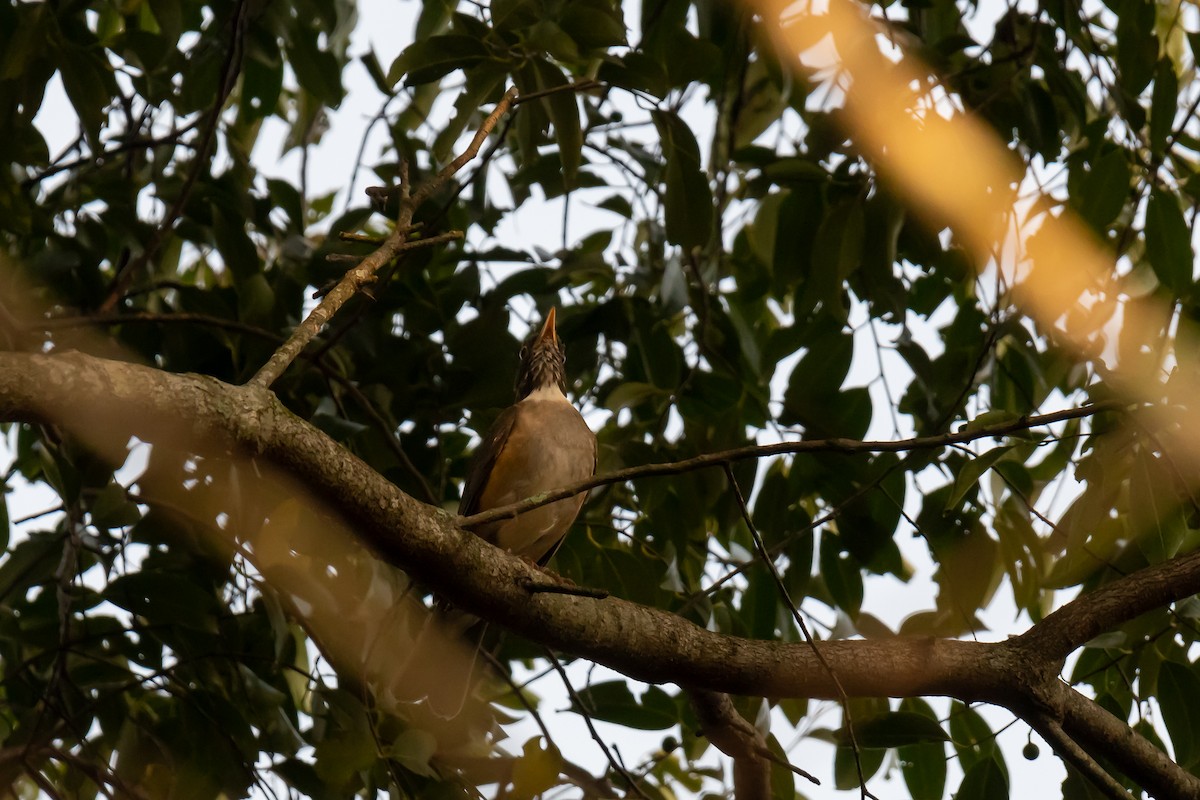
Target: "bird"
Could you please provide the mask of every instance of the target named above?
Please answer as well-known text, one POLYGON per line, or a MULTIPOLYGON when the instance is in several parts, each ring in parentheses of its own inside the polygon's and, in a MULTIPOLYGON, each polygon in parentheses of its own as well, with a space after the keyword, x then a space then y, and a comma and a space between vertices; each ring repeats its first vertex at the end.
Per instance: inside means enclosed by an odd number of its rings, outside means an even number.
MULTIPOLYGON (((485 435, 470 464, 459 506, 459 516, 464 517, 506 505, 593 476, 597 457, 597 440, 578 410, 566 397, 565 351, 556 329, 556 310, 552 306, 542 326, 523 346, 516 386, 517 402, 501 413, 485 435)), ((551 559, 582 507, 587 494, 581 493, 507 519, 488 523, 476 529, 475 533, 490 543, 543 567, 551 559)))
MULTIPOLYGON (((556 309, 551 307, 540 329, 531 335, 522 348, 516 384, 516 402, 502 412, 487 431, 470 462, 458 510, 460 518, 513 503, 593 476, 597 461, 597 439, 578 410, 566 396, 565 349, 556 331, 556 309)), ((586 492, 530 510, 511 518, 484 523, 473 532, 491 544, 544 568, 561 544, 586 499, 586 492)), ((457 717, 468 693, 474 661, 473 655, 465 664, 446 664, 441 687, 428 695, 429 705, 440 717, 457 717), (459 670, 463 673, 456 678, 451 674, 459 670)), ((456 630, 472 639, 476 651, 482 639, 484 626, 476 618, 441 603, 435 615, 442 630, 456 630)))

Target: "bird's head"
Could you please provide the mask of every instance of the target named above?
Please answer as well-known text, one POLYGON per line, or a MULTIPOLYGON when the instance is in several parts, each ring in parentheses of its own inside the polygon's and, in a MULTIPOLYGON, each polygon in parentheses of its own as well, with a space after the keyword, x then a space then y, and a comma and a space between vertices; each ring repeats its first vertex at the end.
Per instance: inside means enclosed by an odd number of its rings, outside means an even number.
POLYGON ((521 364, 516 385, 518 400, 523 399, 540 388, 556 387, 565 394, 565 352, 562 344, 557 335, 555 325, 555 309, 552 306, 540 330, 531 335, 521 350, 521 364))

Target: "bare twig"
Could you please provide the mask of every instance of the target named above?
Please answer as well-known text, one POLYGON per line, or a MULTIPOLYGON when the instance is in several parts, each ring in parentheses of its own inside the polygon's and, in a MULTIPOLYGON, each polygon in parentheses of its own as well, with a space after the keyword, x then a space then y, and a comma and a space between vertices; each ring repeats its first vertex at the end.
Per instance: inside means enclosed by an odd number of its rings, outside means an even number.
POLYGON ((94 326, 134 324, 193 324, 228 330, 247 335, 275 341, 282 341, 282 337, 264 329, 235 320, 205 314, 188 312, 154 313, 149 312, 124 314, 113 312, 82 316, 56 317, 36 320, 29 324, 27 328, 49 331, 94 326))
POLYGON ((459 527, 472 528, 498 520, 512 518, 522 513, 599 487, 641 478, 680 474, 710 467, 721 467, 739 461, 781 455, 818 452, 855 453, 899 452, 936 448, 1017 433, 1071 419, 1090 417, 1105 411, 1111 411, 1126 407, 1119 403, 1098 403, 1042 415, 1028 416, 951 433, 891 441, 863 441, 840 438, 821 439, 746 446, 675 461, 636 466, 593 477, 510 504, 458 519, 459 527))
POLYGON ((736 800, 760 796, 770 797, 769 768, 770 763, 778 764, 819 786, 821 782, 808 772, 781 759, 770 751, 762 734, 738 713, 731 699, 727 694, 700 689, 686 688, 702 734, 720 751, 734 760, 736 800))
POLYGON ((597 731, 589 714, 581 699, 573 687, 565 670, 558 658, 550 649, 546 647, 544 654, 559 675, 571 699, 578 709, 593 738, 601 749, 614 771, 622 776, 630 790, 645 800, 649 798, 636 780, 628 771, 620 761, 615 758, 612 752, 597 731))
POLYGON ((475 156, 484 141, 516 98, 516 88, 510 88, 482 124, 468 148, 431 179, 422 184, 415 192, 411 191, 406 164, 402 164, 401 173, 399 212, 394 229, 381 246, 363 259, 361 263, 350 269, 260 370, 247 383, 251 387, 267 388, 280 376, 339 309, 365 285, 373 281, 375 273, 404 251, 434 244, 460 237, 462 233, 454 232, 415 241, 407 241, 413 226, 413 216, 419 205, 475 156))
POLYGON ((536 99, 546 96, 562 92, 581 92, 602 87, 604 85, 595 79, 588 79, 576 82, 548 88, 534 92, 523 94, 514 101, 514 105, 518 105, 536 99))
POLYGON ((194 123, 166 136, 131 139, 105 150, 69 161, 51 166, 35 175, 22 180, 21 187, 26 189, 59 173, 76 169, 91 164, 98 164, 110 158, 130 151, 142 149, 151 149, 166 146, 192 148, 191 144, 180 139, 194 126, 194 123))
POLYGON ((582 597, 593 599, 604 599, 611 595, 605 590, 555 583, 529 581, 524 583, 524 588, 531 594, 559 594, 582 597))
POLYGON ((781 598, 785 603, 817 660, 827 672, 837 692, 838 698, 843 710, 849 743, 853 753, 862 800, 875 797, 866 787, 866 777, 862 767, 861 754, 855 733, 848 695, 840 679, 818 648, 805 621, 791 597, 775 564, 753 522, 752 516, 731 465, 726 464, 724 468, 729 485, 733 493, 744 522, 750 532, 757 554, 767 568, 781 598))
POLYGON ((501 117, 519 99, 516 87, 511 87, 502 97, 491 114, 484 121, 465 151, 440 170, 433 179, 424 183, 412 197, 411 201, 414 208, 426 199, 471 160, 477 155, 482 145, 501 117))

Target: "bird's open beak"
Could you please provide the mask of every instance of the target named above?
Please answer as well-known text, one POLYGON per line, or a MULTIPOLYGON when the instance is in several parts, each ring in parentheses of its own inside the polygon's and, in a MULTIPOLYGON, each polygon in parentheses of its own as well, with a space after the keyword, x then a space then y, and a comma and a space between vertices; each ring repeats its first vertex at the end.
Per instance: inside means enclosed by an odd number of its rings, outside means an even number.
POLYGON ((547 343, 552 344, 557 344, 557 336, 555 324, 556 314, 556 308, 552 307, 547 315, 540 333, 538 337, 538 343, 541 344, 547 343))

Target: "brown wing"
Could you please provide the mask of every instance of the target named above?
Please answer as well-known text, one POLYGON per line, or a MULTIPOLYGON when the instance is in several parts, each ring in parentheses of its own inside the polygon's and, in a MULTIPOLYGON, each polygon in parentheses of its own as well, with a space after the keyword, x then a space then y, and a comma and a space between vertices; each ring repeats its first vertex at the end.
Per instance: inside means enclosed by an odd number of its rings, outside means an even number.
POLYGON ((472 457, 459 506, 459 516, 468 516, 478 513, 482 510, 479 506, 486 487, 487 480, 515 425, 517 417, 517 406, 513 405, 502 412, 490 428, 472 457))

